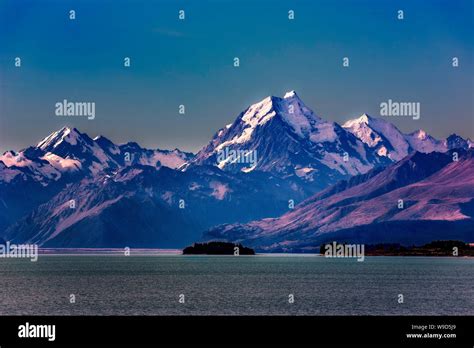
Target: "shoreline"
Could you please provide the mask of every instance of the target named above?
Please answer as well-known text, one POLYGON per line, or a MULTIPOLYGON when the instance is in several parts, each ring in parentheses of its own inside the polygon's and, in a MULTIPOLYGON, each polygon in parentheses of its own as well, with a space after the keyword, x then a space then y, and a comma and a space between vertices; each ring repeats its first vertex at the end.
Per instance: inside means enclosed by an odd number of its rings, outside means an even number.
MULTIPOLYGON (((44 256, 182 256, 186 257, 193 256, 221 256, 236 257, 233 255, 205 255, 207 254, 184 255, 181 249, 165 249, 139 248, 135 249, 131 248, 126 255, 126 251, 122 248, 38 248, 38 255, 44 256)), ((463 255, 455 256, 449 255, 417 254, 408 255, 404 254, 398 254, 388 253, 384 255, 376 253, 377 254, 368 254, 364 257, 427 257, 460 258, 474 258, 470 255, 463 255)), ((254 256, 267 257, 324 257, 324 254, 314 253, 257 253, 254 255, 238 255, 241 256, 246 256, 250 257, 254 256)), ((333 257, 330 259, 338 259, 338 257, 333 257)), ((348 257, 340 257, 344 259, 348 257)))

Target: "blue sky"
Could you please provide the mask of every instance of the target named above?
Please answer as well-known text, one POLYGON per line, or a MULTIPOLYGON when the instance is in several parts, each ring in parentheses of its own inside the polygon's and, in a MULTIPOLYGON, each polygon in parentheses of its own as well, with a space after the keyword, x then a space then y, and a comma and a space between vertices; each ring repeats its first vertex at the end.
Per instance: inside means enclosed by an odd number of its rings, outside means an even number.
POLYGON ((130 0, 34 1, 0 0, 0 151, 19 149, 34 143, 64 125, 74 126, 92 136, 102 134, 119 143, 134 140, 147 147, 176 148, 194 151, 207 143, 216 130, 231 122, 245 107, 269 95, 281 96, 288 90, 296 90, 305 103, 323 118, 342 123, 365 112, 378 117, 380 103, 389 100, 421 102, 421 119, 389 118, 404 132, 422 128, 439 139, 454 133, 474 139, 474 58, 473 0, 444 1, 408 0, 271 1, 267 0, 134 1, 130 0), (76 101, 95 101, 97 118, 60 118, 54 115, 54 104, 65 99, 76 101), (123 68, 123 59, 126 55, 131 58, 131 68, 123 68), (350 57, 350 68, 342 68, 342 57, 350 57), (14 67, 14 57, 22 57, 22 68, 14 67), (178 20, 179 9, 186 10, 186 20, 178 20), (233 57, 240 57, 241 67, 233 68, 233 57), (459 57, 459 68, 451 67, 452 57, 459 57), (180 115, 177 108, 181 104, 186 105, 186 115, 180 115), (67 17, 71 8, 77 12, 73 22, 67 17), (405 20, 397 20, 398 9, 404 10, 405 20), (295 20, 288 21, 289 9, 295 10, 295 20))

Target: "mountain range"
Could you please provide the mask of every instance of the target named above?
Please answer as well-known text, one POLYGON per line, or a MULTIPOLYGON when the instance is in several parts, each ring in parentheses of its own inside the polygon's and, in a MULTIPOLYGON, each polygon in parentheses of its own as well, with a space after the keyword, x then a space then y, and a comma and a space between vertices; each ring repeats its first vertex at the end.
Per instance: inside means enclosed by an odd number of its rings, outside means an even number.
MULTIPOLYGON (((282 98, 270 96, 250 106, 238 115, 234 122, 217 131, 209 143, 196 154, 175 150, 146 149, 134 142, 117 145, 103 136, 92 138, 76 129, 65 127, 52 133, 37 144, 17 152, 7 150, 0 159, 0 237, 19 243, 28 242, 51 247, 180 247, 202 238, 244 241, 260 250, 308 251, 325 236, 343 231, 354 238, 354 228, 369 226, 420 221, 464 222, 471 219, 472 202, 466 199, 472 194, 472 142, 454 134, 443 140, 436 140, 421 129, 406 135, 388 121, 365 114, 342 125, 322 119, 306 106, 293 90, 282 98), (464 171, 455 182, 448 183, 430 200, 418 200, 407 194, 396 199, 394 192, 422 190, 412 186, 448 171, 455 174, 464 171), (404 199, 408 207, 400 212, 391 210, 398 199, 404 199), (254 161, 245 160, 252 153, 254 161), (388 204, 388 210, 382 208, 381 203, 388 204), (453 161, 453 155, 459 156, 459 161, 453 161)), ((397 236, 397 227, 393 227, 393 236, 397 236)))
POLYGON ((215 227, 206 233, 205 239, 216 240, 228 240, 256 247, 259 251, 276 252, 314 252, 321 244, 335 240, 363 243, 383 243, 420 244, 439 239, 474 240, 474 150, 456 150, 445 153, 434 152, 427 154, 416 152, 382 170, 374 170, 339 183, 311 197, 280 217, 255 221, 245 224, 231 224, 215 227), (458 159, 453 161, 453 151, 461 151, 458 159))

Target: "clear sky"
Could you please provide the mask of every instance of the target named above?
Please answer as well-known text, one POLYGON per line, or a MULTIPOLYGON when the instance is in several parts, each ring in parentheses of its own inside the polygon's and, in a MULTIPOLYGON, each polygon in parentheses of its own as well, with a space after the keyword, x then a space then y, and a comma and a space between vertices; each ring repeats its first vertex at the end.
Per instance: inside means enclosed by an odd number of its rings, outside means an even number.
POLYGON ((208 142, 217 129, 233 121, 245 107, 269 95, 282 96, 288 90, 296 90, 305 103, 323 118, 342 123, 365 112, 378 117, 380 103, 388 100, 421 102, 421 119, 416 121, 409 118, 389 118, 403 131, 409 132, 421 128, 440 139, 454 132, 474 139, 474 33, 472 0, 371 0, 271 0, 185 0, 129 0, 33 1, 0 0, 0 151, 17 150, 35 143, 63 125, 73 126, 93 137, 101 133, 117 143, 133 140, 149 148, 179 148, 193 152, 208 142), (55 117, 55 103, 63 100, 96 102, 96 119, 55 117), (350 57, 350 68, 342 68, 342 57, 350 57), (123 67, 123 57, 131 57, 131 68, 123 67), (179 9, 185 9, 186 20, 178 20, 179 9), (459 68, 452 68, 452 57, 459 57, 459 68), (177 113, 180 103, 186 106, 186 115, 177 113), (15 67, 15 57, 22 57, 22 68, 15 67), (288 10, 295 10, 295 20, 288 20, 288 10), (233 67, 233 57, 239 57, 241 67, 233 67), (76 20, 69 20, 70 9, 76 10, 76 20), (398 9, 404 10, 404 20, 397 20, 398 9))

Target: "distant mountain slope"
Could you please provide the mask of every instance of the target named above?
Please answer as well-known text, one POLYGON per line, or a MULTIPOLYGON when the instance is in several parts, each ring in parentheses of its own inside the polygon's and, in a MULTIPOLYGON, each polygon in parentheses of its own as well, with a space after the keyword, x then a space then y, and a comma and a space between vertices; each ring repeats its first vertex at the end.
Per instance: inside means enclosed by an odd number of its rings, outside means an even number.
POLYGON ((137 164, 124 168, 114 174, 93 178, 84 178, 79 182, 69 185, 55 196, 9 227, 5 233, 5 237, 18 243, 27 242, 50 247, 151 247, 170 248, 183 247, 199 238, 203 231, 216 224, 228 222, 247 221, 258 218, 280 215, 287 210, 289 197, 300 202, 309 193, 298 191, 297 186, 288 180, 283 180, 262 172, 248 173, 227 173, 215 167, 209 166, 194 167, 185 172, 174 170, 165 167, 157 168, 137 164), (70 200, 74 200, 75 208, 70 207, 70 200))
POLYGON ((385 156, 389 158, 393 161, 398 161, 413 151, 413 149, 402 133, 391 123, 382 119, 377 119, 364 114, 357 119, 348 121, 343 125, 344 128, 354 134, 359 139, 370 147, 374 149, 377 154, 381 156, 385 156))
POLYGON ((68 184, 77 182, 86 177, 94 177, 116 171, 123 167, 137 163, 151 165, 156 167, 165 166, 172 168, 178 168, 194 155, 176 150, 152 150, 144 149, 135 143, 116 145, 102 135, 92 140, 87 134, 79 132, 76 128, 64 127, 52 133, 34 146, 29 147, 19 152, 7 151, 0 158, 0 214, 0 233, 9 225, 40 204, 50 199, 68 184))
MULTIPOLYGON (((424 131, 420 129, 416 131, 405 135, 405 137, 408 142, 413 149, 419 152, 425 153, 436 152, 444 152, 457 147, 448 147, 445 142, 436 139, 431 136, 424 131)), ((464 147, 465 150, 469 147, 464 147)))
POLYGON ((374 150, 374 152, 380 156, 384 156, 393 161, 399 161, 407 155, 416 151, 424 153, 437 152, 445 152, 449 150, 457 148, 466 149, 472 147, 472 141, 469 139, 466 140, 455 134, 450 135, 446 140, 437 140, 423 130, 420 129, 414 132, 407 134, 402 133, 397 127, 382 118, 375 118, 363 113, 363 115, 356 119, 350 120, 343 124, 343 128, 347 130, 353 134, 364 143, 374 150))
POLYGON ((124 166, 137 163, 155 166, 163 165, 175 169, 190 160, 193 155, 177 150, 151 150, 142 148, 137 144, 132 142, 121 145, 116 145, 101 135, 92 140, 87 134, 79 132, 76 128, 63 127, 62 129, 52 133, 41 141, 35 146, 29 147, 19 152, 7 151, 0 157, 0 161, 9 169, 9 173, 0 172, 0 181, 8 182, 18 175, 29 176, 45 185, 52 180, 57 181, 66 173, 81 173, 81 175, 90 175, 117 169, 124 166))
MULTIPOLYGON (((453 161, 451 153, 412 154, 372 176, 368 173, 365 177, 341 190, 332 187, 310 198, 291 211, 278 218, 256 221, 245 224, 217 226, 206 233, 205 240, 222 239, 237 242, 264 250, 298 250, 317 247, 321 241, 337 237, 340 232, 346 230, 345 238, 351 237, 354 231, 358 230, 358 241, 365 231, 374 231, 373 225, 393 227, 387 231, 389 238, 380 230, 370 238, 366 236, 365 240, 372 243, 383 241, 398 242, 399 233, 406 240, 411 231, 418 231, 420 226, 443 226, 449 230, 457 231, 465 238, 474 239, 474 160, 473 151, 455 150, 461 153, 460 161, 453 161), (400 200, 403 200, 403 207, 399 208, 400 200), (447 228, 447 222, 452 222, 451 226, 447 228), (394 226, 398 226, 400 230, 393 230, 394 226), (445 221, 444 225, 435 221, 445 221)), ((443 230, 427 230, 425 236, 435 235, 449 239, 449 234, 443 234, 443 230)), ((425 240, 422 235, 412 235, 412 240, 425 240)))

